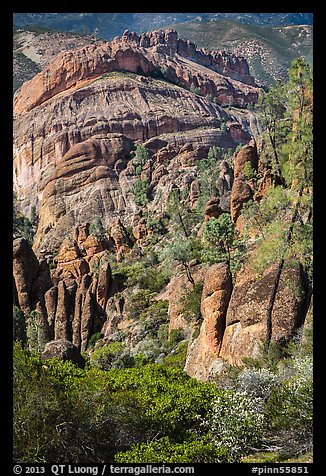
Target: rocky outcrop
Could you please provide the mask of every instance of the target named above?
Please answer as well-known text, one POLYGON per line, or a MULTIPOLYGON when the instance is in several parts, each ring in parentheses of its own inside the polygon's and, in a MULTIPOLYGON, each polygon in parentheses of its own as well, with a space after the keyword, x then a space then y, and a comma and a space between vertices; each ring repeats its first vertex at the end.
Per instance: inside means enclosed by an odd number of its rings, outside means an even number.
MULTIPOLYGON (((196 160, 206 157, 210 147, 215 146, 234 150, 240 141, 244 143, 250 140, 249 125, 242 119, 238 121, 235 114, 219 106, 227 103, 242 106, 256 100, 258 91, 249 75, 245 60, 223 52, 206 52, 178 38, 175 32, 168 30, 139 35, 127 32, 120 39, 116 38, 112 42, 88 46, 60 53, 51 63, 15 94, 14 155, 14 188, 20 199, 19 208, 26 216, 30 216, 32 208, 38 213, 38 225, 34 242, 36 256, 41 256, 42 252, 55 255, 70 230, 86 222, 92 223, 95 217, 100 217, 105 228, 111 227, 114 221, 120 220, 121 227, 134 227, 134 219, 140 213, 132 190, 139 173, 133 161, 135 146, 141 143, 151 151, 151 160, 143 166, 138 177, 149 185, 149 212, 163 211, 166 202, 154 196, 164 190, 168 196, 169 188, 178 178, 177 171, 195 165, 196 160)), ((87 259, 80 260, 72 247, 70 261, 65 260, 66 274, 82 276, 87 270, 87 259)), ((187 176, 187 182, 180 183, 181 188, 191 186, 194 206, 196 199, 196 177, 193 169, 187 176)), ((119 255, 124 256, 129 252, 127 243, 121 243, 119 255)), ((135 231, 144 240, 146 232, 143 228, 135 231)))
MULTIPOLYGON (((172 278, 162 292, 157 295, 157 299, 168 301, 169 331, 182 328, 185 336, 190 337, 194 326, 196 323, 186 318, 183 311, 184 307, 184 303, 182 301, 182 296, 193 289, 192 285, 187 278, 186 274, 182 273, 172 278)), ((199 265, 194 264, 191 268, 191 273, 195 283, 198 284, 203 283, 207 270, 207 266, 199 265)))
POLYGON ((18 306, 23 312, 26 319, 32 310, 37 308, 39 314, 42 314, 41 318, 47 320, 45 313, 44 302, 43 298, 45 293, 52 286, 50 277, 49 268, 45 260, 39 262, 30 245, 25 238, 16 238, 13 242, 13 267, 14 289, 14 304, 18 306))
POLYGON ((258 172, 258 157, 256 144, 254 140, 251 140, 248 144, 241 148, 236 157, 234 163, 234 180, 231 193, 230 206, 231 216, 234 223, 236 223, 241 211, 243 204, 253 198, 254 192, 254 186, 252 180, 245 175, 245 167, 248 163, 253 171, 258 172))
POLYGON ((17 303, 24 313, 29 314, 32 308, 31 297, 32 286, 38 274, 39 266, 38 261, 29 244, 25 238, 16 238, 13 243, 13 272, 17 303))
MULTIPOLYGON (((38 227, 33 247, 38 255, 41 249, 51 254, 57 252, 69 229, 85 222, 91 223, 97 215, 102 219, 104 227, 109 227, 113 219, 120 219, 125 227, 132 226, 133 218, 139 211, 132 192, 133 184, 137 180, 136 169, 131 160, 136 143, 142 143, 153 152, 151 175, 146 176, 150 189, 154 191, 168 183, 173 183, 178 169, 206 156, 211 146, 235 149, 237 142, 227 132, 223 132, 218 128, 222 120, 227 120, 228 115, 222 108, 181 88, 139 76, 132 78, 123 75, 116 78, 97 81, 82 89, 55 98, 34 109, 15 121, 14 156, 14 181, 15 189, 20 198, 20 210, 29 217, 33 205, 38 213, 38 227)), ((244 131, 248 141, 251 136, 244 131)))
POLYGON ((21 114, 43 103, 58 94, 69 89, 81 85, 86 81, 114 71, 129 71, 134 73, 163 75, 188 87, 197 87, 202 95, 213 94, 221 104, 228 104, 245 105, 248 101, 257 100, 257 90, 253 79, 249 74, 248 64, 244 58, 224 52, 197 50, 193 43, 179 39, 176 32, 172 30, 155 31, 139 36, 135 33, 125 32, 121 38, 116 38, 111 42, 98 45, 87 45, 73 51, 65 51, 60 54, 46 66, 44 70, 22 86, 15 96, 14 106, 16 114, 21 114), (165 65, 162 73, 162 64, 165 65))
POLYGON ((41 355, 41 359, 46 363, 46 359, 47 360, 54 358, 58 358, 64 361, 70 361, 77 366, 84 369, 85 363, 85 359, 81 355, 79 351, 75 345, 68 341, 63 339, 58 340, 50 341, 45 346, 45 348, 41 355))
MULTIPOLYGON (((227 264, 220 263, 212 266, 207 272, 202 295, 201 310, 203 320, 198 337, 189 345, 185 369, 189 375, 204 381, 212 378, 222 371, 229 365, 242 365, 244 357, 258 357, 263 343, 267 337, 267 309, 275 278, 276 265, 266 270, 261 278, 257 279, 250 270, 248 264, 238 273, 232 290, 232 280, 227 264)), ((303 325, 307 311, 308 297, 308 290, 306 277, 299 262, 288 262, 285 267, 282 274, 272 313, 272 341, 282 344, 288 342, 297 330, 303 325)))
POLYGON ((234 179, 233 169, 225 159, 219 165, 220 173, 218 178, 216 182, 216 186, 219 193, 220 199, 220 206, 223 211, 230 211, 230 197, 234 179))
MULTIPOLYGON (((226 327, 219 356, 227 362, 233 365, 241 365, 244 356, 256 357, 260 351, 261 343, 267 339, 267 324, 266 319, 267 309, 275 278, 276 265, 265 271, 262 277, 257 280, 246 266, 240 273, 236 280, 227 313, 226 322, 226 327)), ((283 271, 272 314, 272 341, 282 343, 287 342, 298 328, 302 326, 306 313, 307 285, 305 276, 300 263, 288 263, 283 271)))
POLYGON ((217 219, 222 213, 222 211, 220 207, 220 200, 218 197, 214 197, 207 202, 205 206, 204 215, 204 221, 208 221, 213 217, 217 219))
POLYGON ((66 238, 61 247, 57 259, 57 266, 50 275, 48 266, 44 260, 39 262, 27 241, 21 238, 14 240, 14 304, 19 306, 24 313, 26 321, 31 311, 36 310, 45 340, 70 341, 79 349, 86 350, 91 333, 100 332, 105 320, 105 309, 113 281, 108 256, 108 241, 104 241, 89 233, 89 224, 83 224, 75 228, 70 239, 66 238))
POLYGON ((201 302, 201 312, 203 319, 199 336, 189 345, 185 367, 185 371, 191 376, 204 381, 208 379, 214 371, 214 364, 218 358, 220 349, 223 339, 224 331, 226 323, 226 314, 232 290, 232 277, 228 265, 224 263, 218 263, 209 268, 205 278, 201 302))

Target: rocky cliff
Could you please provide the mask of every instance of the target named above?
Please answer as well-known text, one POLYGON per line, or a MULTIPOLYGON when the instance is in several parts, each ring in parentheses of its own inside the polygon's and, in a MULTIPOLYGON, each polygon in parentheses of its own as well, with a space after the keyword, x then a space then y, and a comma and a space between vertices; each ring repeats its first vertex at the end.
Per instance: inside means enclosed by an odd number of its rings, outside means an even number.
POLYGON ((168 79, 178 80, 182 85, 199 87, 201 94, 215 94, 219 103, 225 104, 227 100, 232 104, 244 105, 255 99, 257 92, 253 78, 249 74, 248 64, 244 58, 221 51, 208 52, 202 49, 198 50, 192 42, 179 39, 177 33, 172 30, 165 30, 146 33, 139 36, 135 33, 126 31, 121 38, 116 37, 110 42, 99 45, 88 45, 72 51, 65 51, 60 54, 29 82, 25 83, 15 95, 14 104, 14 113, 21 114, 41 104, 55 95, 68 89, 80 85, 83 81, 98 77, 103 74, 119 70, 148 74, 162 74, 161 68, 164 67, 164 73, 168 79))
MULTIPOLYGON (((27 326, 36 313, 43 332, 43 342, 60 341, 65 350, 67 341, 82 351, 87 350, 92 335, 101 332, 106 343, 118 332, 130 329, 128 345, 135 346, 140 329, 138 316, 131 312, 138 287, 121 286, 119 275, 111 272, 111 256, 118 263, 128 259, 136 264, 144 255, 160 251, 155 246, 162 236, 153 239, 153 230, 159 235, 176 208, 168 213, 171 195, 176 191, 191 211, 197 210, 204 185, 212 187, 198 226, 198 241, 203 238, 203 223, 219 217, 223 211, 229 212, 238 232, 242 231, 241 214, 244 204, 251 199, 259 201, 274 182, 272 174, 261 165, 256 143, 252 138, 254 118, 244 107, 257 100, 258 91, 244 58, 222 52, 199 50, 191 42, 180 40, 172 29, 139 35, 127 32, 108 43, 92 45, 61 53, 38 74, 18 90, 14 99, 14 185, 21 213, 29 217, 37 215, 33 250, 23 238, 14 239, 14 304, 22 311, 27 326), (260 177, 256 184, 244 174, 247 165, 260 177), (213 159, 214 165, 204 180, 201 170, 212 166, 213 159), (94 221, 101 224, 101 229, 94 229, 94 221)), ((275 269, 270 267, 258 281, 245 265, 234 281, 226 262, 203 266, 195 260, 184 268, 178 268, 176 275, 156 299, 168 301, 168 332, 182 328, 189 343, 185 370, 191 375, 206 381, 226 364, 241 364, 242 357, 254 355, 266 335, 266 315, 264 311, 272 291, 275 269), (202 320, 199 335, 195 338, 194 327, 185 317, 179 302, 180 295, 202 281, 200 312, 202 320)), ((273 340, 287 340, 304 321, 307 291, 305 274, 299 262, 285 269, 272 317, 273 340), (301 293, 295 294, 288 282, 295 283, 301 293)), ((182 211, 179 207, 178 220, 184 228, 182 211)), ((149 300, 148 288, 141 298, 149 300)))
POLYGON ((41 72, 17 91, 14 101, 14 109, 17 116, 14 129, 14 186, 20 201, 21 209, 28 217, 33 206, 40 217, 34 248, 37 254, 41 249, 56 251, 69 228, 76 224, 90 221, 98 214, 108 227, 112 218, 120 218, 126 226, 131 226, 133 217, 137 210, 131 190, 136 177, 132 159, 136 144, 142 144, 150 149, 152 156, 151 173, 148 179, 153 194, 162 187, 166 190, 181 166, 189 175, 190 182, 196 177, 189 166, 191 159, 203 157, 212 146, 234 149, 239 142, 247 142, 250 138, 249 123, 238 121, 236 115, 223 109, 220 104, 227 102, 242 105, 257 98, 258 89, 251 85, 254 81, 249 77, 245 59, 220 53, 197 50, 193 44, 179 39, 174 31, 169 30, 140 35, 126 32, 122 38, 99 46, 92 45, 61 53, 41 72), (196 85, 199 94, 211 94, 208 99, 185 88, 196 85), (229 75, 239 77, 247 83, 232 79, 229 75), (161 79, 152 78, 160 72, 161 79), (220 129, 224 122, 226 129, 220 129))

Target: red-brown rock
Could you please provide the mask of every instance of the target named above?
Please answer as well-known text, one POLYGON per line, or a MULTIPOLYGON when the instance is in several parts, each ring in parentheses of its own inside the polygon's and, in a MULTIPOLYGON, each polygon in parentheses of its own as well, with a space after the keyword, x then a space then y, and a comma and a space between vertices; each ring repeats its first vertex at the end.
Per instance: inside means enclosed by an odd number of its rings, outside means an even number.
POLYGON ((224 263, 218 263, 209 268, 205 277, 201 303, 201 311, 203 319, 199 335, 188 348, 185 370, 191 376, 204 381, 210 377, 211 370, 219 356, 219 353, 224 333, 227 308, 232 290, 232 277, 228 265, 224 263))

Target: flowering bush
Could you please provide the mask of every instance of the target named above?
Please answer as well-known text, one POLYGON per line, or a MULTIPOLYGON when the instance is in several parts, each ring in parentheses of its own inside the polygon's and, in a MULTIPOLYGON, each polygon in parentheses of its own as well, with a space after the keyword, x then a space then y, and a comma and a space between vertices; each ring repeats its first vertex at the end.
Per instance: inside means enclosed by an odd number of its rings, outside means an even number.
POLYGON ((267 401, 271 394, 274 387, 278 385, 279 380, 276 374, 267 369, 263 368, 259 369, 250 369, 246 368, 238 375, 237 384, 237 390, 246 394, 251 395, 255 397, 263 399, 267 401))
POLYGON ((229 462, 235 462, 240 460, 241 456, 247 453, 255 446, 259 444, 264 427, 265 420, 263 410, 263 400, 241 393, 237 393, 231 390, 225 390, 214 400, 213 409, 211 417, 203 422, 203 426, 209 428, 217 447, 223 447, 227 449, 229 453, 229 462))

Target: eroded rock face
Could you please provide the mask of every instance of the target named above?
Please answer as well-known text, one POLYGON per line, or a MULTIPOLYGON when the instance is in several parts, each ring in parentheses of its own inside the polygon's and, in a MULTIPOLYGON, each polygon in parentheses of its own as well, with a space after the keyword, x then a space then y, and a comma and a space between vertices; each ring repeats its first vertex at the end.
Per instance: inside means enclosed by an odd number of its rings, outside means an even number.
POLYGON ((41 318, 47 320, 47 318, 44 313, 44 304, 43 299, 44 293, 52 286, 51 282, 49 268, 45 260, 39 262, 30 245, 26 239, 22 238, 16 238, 13 242, 13 263, 14 293, 14 304, 21 308, 26 318, 32 310, 37 308, 42 315, 41 318))
POLYGON ((163 57, 165 66, 164 75, 173 80, 177 80, 187 86, 198 87, 203 95, 214 94, 222 105, 230 102, 239 105, 244 105, 250 95, 253 100, 257 98, 257 90, 253 79, 249 74, 248 64, 244 58, 224 52, 207 52, 203 50, 197 50, 193 43, 179 39, 176 32, 171 30, 152 32, 139 36, 134 33, 125 32, 121 39, 117 38, 110 42, 99 45, 87 45, 73 51, 66 51, 61 53, 41 72, 22 86, 15 96, 14 106, 16 114, 21 114, 43 103, 59 93, 103 74, 119 70, 146 74, 153 73, 162 74, 161 68, 163 57))
MULTIPOLYGON (((157 299, 167 300, 169 304, 168 308, 169 324, 169 331, 182 328, 184 332, 184 335, 190 337, 194 323, 186 319, 183 313, 183 308, 182 297, 188 292, 192 290, 192 285, 185 274, 183 273, 172 278, 168 284, 157 297, 157 299)), ((194 266, 191 266, 191 273, 195 283, 199 284, 204 282, 206 271, 207 273, 207 266, 199 265, 198 267, 194 262, 194 266)))
MULTIPOLYGON (((142 83, 140 77, 130 78, 122 77, 113 79, 106 79, 93 83, 86 88, 57 97, 30 111, 15 122, 14 157, 14 181, 15 189, 20 198, 21 211, 29 216, 32 205, 38 210, 39 220, 34 245, 36 253, 43 249, 49 252, 56 252, 70 229, 84 222, 92 223, 96 216, 101 217, 105 228, 109 227, 112 219, 120 219, 124 226, 132 226, 133 216, 139 213, 132 190, 137 177, 135 168, 129 159, 137 143, 142 143, 153 152, 151 174, 144 177, 154 191, 175 181, 175 171, 189 166, 190 162, 206 156, 210 147, 215 145, 234 149, 237 143, 230 135, 218 129, 218 124, 227 118, 227 114, 219 106, 182 89, 146 77, 142 83), (216 127, 208 129, 204 127, 215 121, 216 127), (169 166, 163 165, 162 161, 169 160, 169 166), (192 143, 191 150, 184 147, 192 143)), ((250 136, 244 131, 248 141, 250 136)))
POLYGON ((227 263, 219 263, 210 267, 205 277, 201 303, 201 311, 203 319, 199 335, 192 343, 188 349, 185 371, 191 376, 204 381, 208 379, 211 373, 211 367, 218 358, 220 348, 222 343, 226 320, 226 314, 228 305, 232 290, 232 277, 227 263))
MULTIPOLYGON (((226 317, 226 327, 219 356, 230 364, 241 365, 243 357, 256 357, 260 349, 261 343, 267 339, 267 309, 275 277, 276 265, 268 269, 258 281, 247 267, 240 271, 235 282, 226 317)), ((281 277, 280 283, 272 313, 272 340, 282 343, 287 342, 298 328, 303 324, 306 312, 307 283, 300 263, 288 263, 285 267, 281 277)))
MULTIPOLYGON (((142 35, 126 32, 121 39, 116 38, 111 42, 99 45, 91 45, 61 53, 39 74, 15 93, 14 160, 14 187, 20 198, 20 210, 29 217, 33 206, 38 211, 38 226, 33 247, 38 257, 42 249, 51 254, 56 254, 69 229, 86 222, 92 223, 94 217, 99 216, 105 228, 110 227, 113 220, 120 220, 123 227, 133 227, 134 218, 140 211, 135 202, 133 187, 138 177, 132 160, 137 143, 146 146, 152 153, 151 161, 143 167, 139 178, 147 181, 152 198, 148 206, 151 212, 163 211, 169 188, 177 179, 177 171, 187 168, 197 160, 206 156, 211 146, 235 149, 239 141, 246 142, 250 139, 249 126, 237 121, 236 114, 228 112, 219 106, 226 103, 241 106, 256 100, 258 90, 249 74, 245 59, 221 52, 206 52, 178 38, 176 32, 166 30, 142 35), (201 96, 189 91, 190 87, 200 89, 201 96), (163 202, 154 196, 164 190, 163 202), (204 97, 206 93, 214 97, 216 102, 204 97), (222 122, 227 124, 226 133, 221 130, 222 122), (163 77, 171 82, 153 79, 163 77)), ((70 260, 71 275, 81 275, 86 271, 85 265, 76 257, 70 260)), ((196 199, 196 175, 192 170, 181 187, 191 186, 194 204, 196 199)), ((121 245, 121 257, 129 251, 127 245, 121 245)))
POLYGON ((14 304, 19 306, 24 313, 26 320, 32 310, 36 310, 42 323, 44 338, 57 341, 64 340, 72 342, 79 349, 86 349, 90 337, 93 333, 101 330, 105 320, 105 309, 113 281, 108 256, 108 243, 89 234, 89 224, 82 224, 72 231, 70 241, 67 237, 59 251, 57 268, 53 270, 50 277, 49 269, 45 261, 39 262, 27 241, 21 238, 14 240, 14 304), (86 246, 92 241, 92 247, 86 246))
MULTIPOLYGON (((229 365, 242 365, 243 357, 258 357, 262 343, 266 341, 267 335, 267 309, 275 278, 276 266, 269 268, 259 280, 255 277, 246 265, 238 274, 232 290, 232 281, 230 272, 226 264, 220 263, 209 268, 206 274, 202 296, 201 309, 203 320, 198 337, 189 344, 185 369, 189 375, 204 381, 211 379, 229 365)), ((306 279, 301 264, 297 262, 287 263, 283 270, 272 313, 272 341, 280 343, 288 342, 297 330, 303 325, 307 311, 308 299, 308 291, 306 279)))

